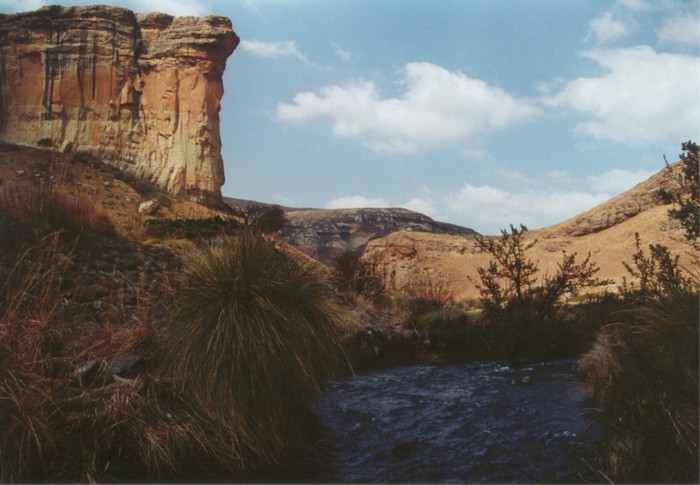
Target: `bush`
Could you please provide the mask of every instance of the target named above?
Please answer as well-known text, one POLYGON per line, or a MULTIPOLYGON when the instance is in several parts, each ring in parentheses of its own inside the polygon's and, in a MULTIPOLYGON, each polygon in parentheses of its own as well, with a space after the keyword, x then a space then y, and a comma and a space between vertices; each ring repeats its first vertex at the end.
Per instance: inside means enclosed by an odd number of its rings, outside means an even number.
POLYGON ((538 276, 539 271, 538 264, 527 257, 527 251, 536 245, 537 240, 525 242, 524 235, 527 229, 524 225, 519 230, 511 225, 510 232, 503 229, 501 238, 493 239, 476 236, 476 243, 479 250, 488 253, 492 258, 488 266, 478 268, 479 281, 475 283, 480 292, 485 319, 500 330, 510 328, 505 341, 499 343, 498 348, 507 349, 508 357, 534 358, 538 359, 562 357, 582 352, 581 341, 584 336, 584 329, 576 325, 577 314, 570 311, 567 300, 578 295, 582 288, 610 283, 594 277, 599 270, 589 254, 582 262, 577 262, 577 254, 562 253, 562 258, 554 275, 538 276))
POLYGON ((599 405, 598 417, 606 426, 608 435, 599 455, 599 467, 601 478, 627 482, 698 482, 698 294, 696 290, 679 290, 638 299, 631 314, 632 324, 612 324, 601 329, 592 348, 580 359, 580 367, 590 391, 599 405))
POLYGON ((176 284, 170 314, 161 327, 164 373, 172 376, 178 389, 191 396, 203 407, 210 409, 222 422, 231 423, 237 431, 241 450, 264 462, 274 461, 284 447, 299 433, 299 415, 320 391, 322 383, 333 376, 340 362, 341 352, 330 286, 311 268, 301 266, 277 249, 261 235, 247 234, 234 239, 224 239, 205 247, 187 259, 181 280, 176 284))
POLYGON ((623 265, 631 276, 636 280, 636 284, 630 283, 623 276, 623 283, 619 290, 627 296, 640 295, 651 295, 677 291, 692 288, 692 280, 682 272, 679 262, 679 256, 672 257, 668 248, 661 244, 649 244, 649 257, 641 247, 640 233, 635 233, 635 244, 636 250, 632 257, 632 264, 623 261, 623 265))
POLYGON ((454 300, 454 293, 442 282, 435 282, 429 279, 427 284, 410 289, 406 303, 406 307, 411 318, 413 318, 433 312, 447 309, 454 300))
POLYGON ((380 277, 373 273, 370 265, 351 250, 344 250, 332 259, 331 264, 332 280, 337 290, 342 293, 353 292, 366 298, 376 305, 382 304, 386 299, 386 292, 384 286, 380 277))

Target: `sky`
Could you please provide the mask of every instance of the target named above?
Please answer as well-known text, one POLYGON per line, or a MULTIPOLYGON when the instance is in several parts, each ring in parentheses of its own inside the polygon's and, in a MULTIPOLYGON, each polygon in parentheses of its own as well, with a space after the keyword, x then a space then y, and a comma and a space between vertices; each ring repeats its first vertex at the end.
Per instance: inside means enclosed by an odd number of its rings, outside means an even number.
MULTIPOLYGON (((675 162, 685 140, 700 142, 700 0, 527 0, 239 0, 171 0, 119 1, 99 0, 142 12, 161 11, 175 15, 221 15, 229 17, 241 42, 226 64, 221 116, 221 132, 226 179, 223 195, 295 207, 337 208, 360 207, 403 207, 489 235, 521 223, 533 229, 560 222, 633 187, 664 167, 664 157, 675 162)), ((49 2, 37 0, 0 0, 0 13, 31 10, 49 2)), ((65 5, 92 3, 65 1, 65 5)))

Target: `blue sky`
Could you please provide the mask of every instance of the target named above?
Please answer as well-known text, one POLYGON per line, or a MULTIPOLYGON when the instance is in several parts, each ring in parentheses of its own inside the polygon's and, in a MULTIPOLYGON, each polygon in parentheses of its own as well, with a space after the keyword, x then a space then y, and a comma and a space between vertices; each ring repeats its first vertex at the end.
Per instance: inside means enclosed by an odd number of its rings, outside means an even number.
MULTIPOLYGON (((491 235, 511 223, 536 228, 562 221, 628 189, 663 167, 665 157, 676 160, 683 140, 700 141, 700 25, 698 0, 543 1, 495 0, 377 0, 291 1, 279 0, 186 2, 182 0, 106 1, 144 12, 163 11, 176 15, 228 15, 242 41, 227 63, 221 123, 226 179, 223 195, 300 207, 402 206, 491 235)), ((0 0, 0 12, 28 10, 49 2, 0 0)))

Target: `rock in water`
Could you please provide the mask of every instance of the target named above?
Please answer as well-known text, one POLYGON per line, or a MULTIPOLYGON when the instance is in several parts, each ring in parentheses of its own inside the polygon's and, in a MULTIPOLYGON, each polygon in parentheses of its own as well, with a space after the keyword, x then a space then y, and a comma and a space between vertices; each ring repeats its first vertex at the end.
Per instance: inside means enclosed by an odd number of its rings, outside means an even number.
POLYGON ((71 152, 86 151, 122 169, 149 180, 174 194, 185 194, 198 201, 212 205, 221 203, 220 189, 224 181, 218 113, 223 92, 222 77, 226 61, 239 42, 229 19, 222 17, 175 17, 158 13, 142 15, 120 7, 95 5, 76 7, 47 6, 33 12, 0 17, 0 142, 71 152))

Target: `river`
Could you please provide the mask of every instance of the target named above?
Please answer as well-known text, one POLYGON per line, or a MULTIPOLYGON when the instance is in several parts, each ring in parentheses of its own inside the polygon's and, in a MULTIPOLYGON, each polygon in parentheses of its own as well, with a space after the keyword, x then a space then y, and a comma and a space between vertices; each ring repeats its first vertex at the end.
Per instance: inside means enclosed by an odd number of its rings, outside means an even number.
POLYGON ((315 411, 326 429, 314 446, 320 463, 327 465, 313 477, 313 481, 369 483, 455 483, 514 482, 523 483, 582 482, 599 434, 585 411, 586 397, 585 388, 575 372, 576 360, 562 360, 537 364, 517 365, 494 362, 439 366, 419 365, 381 370, 334 382, 318 403, 315 411), (530 376, 531 385, 521 383, 526 376, 530 376))

